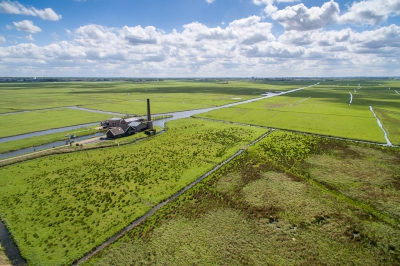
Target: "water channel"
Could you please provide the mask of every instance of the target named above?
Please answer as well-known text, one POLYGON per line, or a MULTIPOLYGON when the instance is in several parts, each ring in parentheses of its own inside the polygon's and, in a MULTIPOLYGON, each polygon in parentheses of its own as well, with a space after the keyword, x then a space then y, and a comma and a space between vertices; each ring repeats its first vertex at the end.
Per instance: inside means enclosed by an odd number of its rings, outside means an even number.
MULTIPOLYGON (((0 159, 3 159, 21 155, 33 152, 52 148, 69 144, 66 140, 62 140, 60 141, 53 142, 46 144, 40 145, 22 149, 5 153, 1 154, 0 155, 0 159)), ((70 139, 73 141, 79 141, 99 136, 99 137, 104 135, 104 133, 102 132, 98 132, 93 134, 74 138, 76 139, 70 139)))
POLYGON ((18 249, 13 240, 7 229, 1 220, 0 221, 0 242, 3 247, 4 247, 5 251, 5 253, 13 266, 22 266, 27 265, 25 260, 24 260, 20 254, 18 249))

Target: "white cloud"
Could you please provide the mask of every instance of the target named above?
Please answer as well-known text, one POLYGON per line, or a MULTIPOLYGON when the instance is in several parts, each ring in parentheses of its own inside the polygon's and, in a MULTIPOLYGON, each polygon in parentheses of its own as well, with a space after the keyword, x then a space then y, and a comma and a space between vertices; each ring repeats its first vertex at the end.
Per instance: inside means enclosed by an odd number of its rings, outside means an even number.
POLYGON ((282 3, 289 3, 298 2, 301 0, 253 0, 253 3, 257 5, 271 5, 275 3, 273 2, 282 3))
POLYGON ((314 44, 321 46, 331 46, 351 40, 349 39, 354 35, 351 29, 347 28, 348 29, 343 29, 339 31, 287 31, 279 37, 279 41, 285 43, 300 46, 304 46, 314 44))
POLYGON ((143 28, 141 26, 131 27, 124 26, 120 32, 129 43, 133 45, 150 44, 155 44, 158 42, 158 38, 162 35, 162 33, 157 31, 155 27, 150 26, 143 28))
POLYGON ((35 40, 32 35, 33 34, 29 34, 29 35, 25 37, 25 39, 32 42, 35 41, 35 40))
POLYGON ((400 65, 400 26, 393 25, 369 31, 357 32, 349 28, 338 30, 325 31, 321 29, 306 31, 285 31, 278 39, 271 33, 272 23, 262 22, 259 15, 228 22, 226 27, 209 27, 198 22, 194 22, 183 26, 183 30, 166 33, 152 26, 143 27, 139 25, 132 27, 112 28, 92 24, 80 27, 70 33, 70 41, 55 41, 51 44, 42 46, 29 43, 0 47, 0 75, 23 75, 21 71, 30 71, 37 76, 72 76, 76 75, 83 76, 234 76, 256 75, 261 76, 340 75, 373 73, 380 67, 388 71, 385 75, 392 74, 400 75, 400 70, 387 67, 389 58, 392 65, 400 65), (37 73, 43 70, 43 74, 37 73))
POLYGON ((265 4, 266 5, 275 3, 274 2, 274 0, 253 0, 253 3, 257 5, 263 5, 265 4))
POLYGON ((0 44, 7 42, 6 41, 6 39, 2 36, 0 36, 0 44))
POLYGON ((0 13, 15 14, 34 16, 38 16, 40 18, 44 20, 49 20, 56 21, 61 20, 62 16, 57 14, 50 8, 45 8, 44 10, 38 9, 34 7, 27 7, 21 4, 17 1, 13 2, 9 0, 3 0, 0 4, 0 13))
POLYGON ((294 30, 303 31, 319 29, 324 27, 337 21, 339 17, 339 11, 340 13, 339 5, 333 1, 323 3, 322 7, 315 7, 307 8, 304 4, 300 4, 293 6, 289 6, 282 10, 278 10, 271 15, 272 18, 282 24, 286 30, 294 30))
POLYGON ((305 50, 303 47, 300 47, 288 46, 278 42, 272 42, 274 43, 269 43, 265 45, 256 45, 252 47, 246 51, 246 55, 249 57, 270 57, 275 58, 273 57, 282 58, 294 58, 299 57, 304 54, 305 50))
POLYGON ((17 22, 13 22, 15 28, 19 31, 20 31, 31 33, 35 34, 33 33, 41 32, 41 29, 37 26, 34 25, 32 21, 28 20, 22 20, 24 21, 17 22))
POLYGON ((269 4, 265 7, 264 11, 268 17, 269 16, 270 16, 278 10, 279 9, 275 6, 271 4, 269 4))
POLYGON ((389 16, 396 15, 400 14, 400 0, 365 0, 367 1, 355 2, 349 7, 348 12, 344 14, 340 17, 340 23, 366 23, 372 25, 377 25, 387 20, 389 16))
POLYGON ((205 0, 206 2, 210 4, 214 2, 216 0, 205 0))

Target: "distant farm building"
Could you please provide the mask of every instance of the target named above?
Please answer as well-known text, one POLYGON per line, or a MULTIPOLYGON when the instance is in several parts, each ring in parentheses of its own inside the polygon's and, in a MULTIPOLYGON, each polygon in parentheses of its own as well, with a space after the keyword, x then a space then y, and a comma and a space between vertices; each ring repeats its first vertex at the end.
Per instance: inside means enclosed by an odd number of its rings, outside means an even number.
POLYGON ((107 138, 113 138, 113 139, 134 134, 142 131, 148 129, 153 130, 153 122, 151 121, 150 106, 150 102, 147 98, 147 116, 148 120, 144 122, 144 119, 136 117, 128 118, 117 118, 115 117, 101 122, 100 125, 104 127, 109 129, 106 134, 107 138))

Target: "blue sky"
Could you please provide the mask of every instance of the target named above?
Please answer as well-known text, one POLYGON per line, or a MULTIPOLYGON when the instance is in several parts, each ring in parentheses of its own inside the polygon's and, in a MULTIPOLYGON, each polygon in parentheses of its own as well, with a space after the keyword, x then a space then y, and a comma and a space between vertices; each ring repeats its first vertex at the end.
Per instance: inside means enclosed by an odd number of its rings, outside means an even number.
POLYGON ((88 0, 26 1, 0 0, 0 76, 84 76, 131 77, 205 77, 224 76, 228 77, 337 76, 400 76, 400 0, 317 1, 311 0, 105 0, 88 0))

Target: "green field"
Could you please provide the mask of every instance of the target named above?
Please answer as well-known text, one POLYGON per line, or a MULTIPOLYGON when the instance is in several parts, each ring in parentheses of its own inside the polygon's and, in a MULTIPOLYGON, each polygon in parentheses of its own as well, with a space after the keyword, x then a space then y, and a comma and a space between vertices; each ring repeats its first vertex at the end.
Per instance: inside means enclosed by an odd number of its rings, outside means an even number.
POLYGON ((127 114, 145 115, 146 111, 146 99, 150 98, 152 102, 152 113, 160 113, 212 107, 256 97, 267 91, 283 91, 316 83, 316 81, 301 81, 266 83, 243 81, 231 81, 227 84, 222 84, 218 81, 212 82, 166 80, 161 82, 60 82, 54 83, 50 82, 42 83, 0 83, 0 113, 72 106, 78 106, 127 114))
POLYGON ((158 203, 167 198, 233 154, 240 148, 264 133, 266 129, 239 126, 203 121, 195 119, 182 119, 168 123, 168 132, 136 144, 60 155, 48 156, 0 168, 0 214, 18 245, 22 255, 30 265, 60 265, 69 264, 142 215, 158 203))
MULTIPOLYGON (((273 127, 340 137, 386 143, 383 133, 368 106, 373 106, 384 127, 387 129, 389 138, 392 143, 400 144, 400 134, 398 125, 400 124, 400 95, 379 84, 363 85, 358 90, 358 83, 352 85, 342 81, 338 86, 323 81, 320 85, 280 96, 255 102, 217 110, 202 114, 196 116, 201 117, 273 127), (353 94, 353 101, 349 105, 350 97, 349 91, 353 94)), ((390 84, 396 87, 400 89, 400 82, 390 84)))
MULTIPOLYGON (((88 265, 185 265, 189 263, 206 265, 400 265, 400 175, 400 152, 398 148, 358 143, 309 135, 302 132, 383 143, 384 135, 368 106, 372 106, 393 144, 400 145, 400 93, 400 82, 393 80, 348 79, 322 82, 313 87, 271 98, 200 114, 201 119, 187 118, 168 122, 165 133, 147 138, 144 132, 115 140, 80 146, 66 146, 0 162, 0 214, 29 265, 69 265, 130 223, 241 149, 247 150, 206 179, 158 211, 146 221, 90 261, 88 265), (301 133, 276 130, 254 146, 247 145, 267 131, 267 127, 297 131, 301 133), (232 122, 263 126, 265 128, 236 125, 232 122), (351 105, 349 91, 354 96, 351 105)), ((226 84, 220 81, 166 80, 157 82, 92 82, 0 83, 0 115, 6 126, 0 135, 2 137, 108 119, 110 115, 65 108, 71 106, 130 114, 144 115, 146 111, 146 99, 151 99, 152 114, 212 107, 258 97, 267 92, 280 92, 316 84, 319 80, 297 81, 231 80, 226 84)), ((1 143, 0 153, 64 139, 65 132, 27 139, 1 143)), ((82 129, 86 133, 94 131, 82 129)))
POLYGON ((61 109, 47 110, 42 110, 30 112, 5 115, 0 116, 3 122, 6 125, 0 133, 0 137, 5 137, 17 135, 50 129, 70 126, 95 122, 107 119, 111 116, 108 115, 90 112, 74 110, 65 108, 59 108, 61 109))
POLYGON ((189 262, 200 265, 398 265, 400 261, 400 235, 398 209, 400 202, 398 179, 400 153, 398 149, 382 148, 290 133, 276 131, 171 203, 105 250, 89 261, 86 265, 185 265, 189 262), (358 182, 359 189, 342 190, 341 186, 331 185, 339 183, 351 188, 358 182), (370 185, 375 186, 375 191, 368 191, 370 185), (345 167, 357 161, 356 167, 345 167), (384 191, 392 195, 389 200, 384 191), (342 168, 332 171, 336 167, 342 168))

